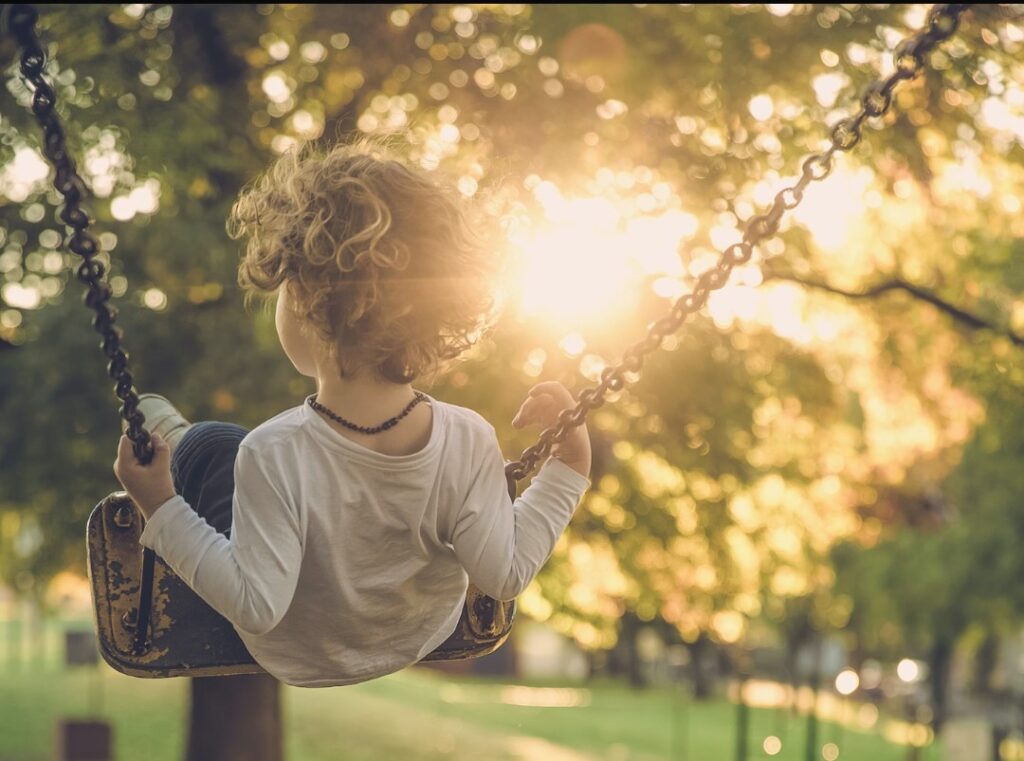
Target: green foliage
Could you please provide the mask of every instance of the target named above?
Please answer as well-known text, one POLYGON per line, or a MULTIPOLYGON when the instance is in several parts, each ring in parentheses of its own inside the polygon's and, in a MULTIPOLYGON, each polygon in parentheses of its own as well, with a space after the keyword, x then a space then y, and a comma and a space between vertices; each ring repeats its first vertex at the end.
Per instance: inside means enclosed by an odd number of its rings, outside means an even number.
MULTIPOLYGON (((852 291, 898 276, 988 321, 994 330, 971 330, 925 303, 894 293, 854 307, 839 296, 798 285, 792 322, 769 319, 696 319, 669 350, 648 360, 644 377, 592 421, 598 459, 592 493, 524 607, 594 647, 609 647, 622 609, 669 621, 688 640, 706 631, 728 642, 759 616, 797 631, 843 627, 847 618, 868 647, 893 648, 1005 612, 1010 588, 1015 566, 1011 541, 1021 531, 1009 422, 1020 418, 1019 390, 1024 383, 1018 349, 1005 334, 1024 324, 1020 247, 1021 139, 999 108, 1011 108, 1022 82, 1020 28, 1007 12, 976 6, 921 80, 901 88, 893 112, 841 164, 846 173, 805 217, 785 227, 756 260, 799 284, 823 280, 852 291), (904 530, 912 504, 947 477, 974 422, 975 399, 999 401, 949 487, 959 522, 925 537, 904 530), (840 245, 826 245, 830 214, 856 201, 859 210, 840 245), (865 553, 852 549, 882 531, 897 534, 865 553), (841 594, 832 594, 831 548, 848 540, 835 554, 841 594), (806 327, 835 323, 831 339, 806 327), (897 494, 887 514, 877 508, 884 494, 897 494), (982 585, 993 593, 963 605, 982 585)), ((411 159, 449 173, 465 187, 542 230, 546 213, 537 188, 551 182, 567 199, 601 195, 643 220, 674 209, 694 215, 695 232, 678 246, 679 284, 688 286, 717 246, 715 230, 735 228, 823 137, 885 63, 883 53, 919 19, 917 6, 796 5, 787 16, 762 6, 599 6, 64 5, 44 7, 41 22, 73 151, 98 196, 92 206, 113 281, 139 388, 168 395, 191 419, 226 418, 254 426, 310 392, 279 353, 269 313, 244 307, 234 280, 238 246, 224 233, 224 221, 240 187, 297 140, 403 130, 411 159), (771 114, 755 110, 752 99, 770 97, 771 114)), ((24 588, 68 566, 82 570, 81 531, 90 506, 109 490, 118 422, 68 258, 57 258, 52 192, 15 174, 0 178, 8 202, 0 207, 0 578, 24 588)), ((580 387, 669 306, 649 290, 665 272, 646 272, 637 289, 612 297, 593 320, 516 313, 432 393, 479 410, 497 424, 511 454, 531 441, 505 422, 538 374, 580 387), (586 340, 582 359, 559 348, 571 330, 586 340)), ((38 143, 24 86, 14 77, 0 123, 0 172, 38 143)), ((585 257, 578 276, 560 282, 570 305, 591 289, 585 257)), ((509 287, 514 301, 530 284, 509 287)))
POLYGON ((923 532, 899 532, 870 549, 836 548, 840 591, 855 598, 856 631, 865 647, 895 656, 909 649, 920 653, 940 639, 956 641, 973 626, 997 635, 1012 633, 1024 614, 1024 600, 1019 583, 1024 565, 1017 547, 1024 528, 1024 476, 1017 465, 1024 456, 1024 420, 1008 389, 988 401, 992 414, 964 449, 962 462, 945 484, 949 522, 935 530, 923 532))

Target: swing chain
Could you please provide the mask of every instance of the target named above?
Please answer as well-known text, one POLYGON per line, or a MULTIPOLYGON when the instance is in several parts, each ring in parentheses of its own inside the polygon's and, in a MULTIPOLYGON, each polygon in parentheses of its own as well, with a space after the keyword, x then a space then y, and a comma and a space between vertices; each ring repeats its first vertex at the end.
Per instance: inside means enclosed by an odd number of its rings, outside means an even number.
POLYGON ((123 331, 115 325, 117 310, 108 303, 112 293, 110 286, 103 280, 107 268, 97 257, 100 247, 95 237, 88 229, 91 220, 81 204, 89 193, 66 146, 66 137, 57 112, 55 91, 44 76, 46 55, 34 29, 39 14, 31 5, 15 4, 5 9, 5 23, 21 47, 20 70, 23 77, 34 88, 31 109, 43 132, 42 150, 55 169, 54 188, 64 197, 64 205, 58 216, 70 230, 65 242, 66 248, 83 259, 76 272, 77 279, 87 287, 84 303, 95 312, 91 325, 102 338, 100 346, 108 361, 108 373, 115 382, 115 393, 122 403, 119 412, 127 424, 126 434, 132 442, 135 455, 142 463, 149 463, 153 454, 153 446, 149 434, 143 427, 144 417, 138 409, 139 397, 133 385, 133 377, 128 368, 128 356, 121 346, 123 331))
POLYGON ((799 205, 808 186, 829 176, 833 168, 835 154, 850 150, 860 142, 862 126, 867 119, 885 116, 891 108, 893 90, 901 81, 913 79, 924 70, 926 56, 941 42, 953 35, 958 28, 960 16, 970 4, 937 4, 930 9, 924 30, 903 40, 894 51, 895 69, 891 74, 870 84, 861 97, 860 109, 856 115, 840 120, 831 129, 828 148, 804 159, 799 178, 794 184, 779 191, 767 212, 750 218, 745 224, 742 240, 726 248, 717 264, 700 275, 692 291, 677 300, 668 314, 649 325, 646 337, 629 347, 618 364, 603 369, 599 384, 581 390, 574 408, 563 410, 555 425, 543 431, 536 443, 523 451, 519 460, 506 465, 506 475, 510 483, 521 480, 534 470, 538 462, 549 454, 553 446, 565 440, 572 429, 582 424, 588 413, 604 404, 607 393, 621 390, 642 368, 646 355, 659 348, 664 338, 676 332, 689 317, 704 307, 711 292, 725 286, 734 267, 750 260, 756 245, 777 233, 782 216, 799 205))

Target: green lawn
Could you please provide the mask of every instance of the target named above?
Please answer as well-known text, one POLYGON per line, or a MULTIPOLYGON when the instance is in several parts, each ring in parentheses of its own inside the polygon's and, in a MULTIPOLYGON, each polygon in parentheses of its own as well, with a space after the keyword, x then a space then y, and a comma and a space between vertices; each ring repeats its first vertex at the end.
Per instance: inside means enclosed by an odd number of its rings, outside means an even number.
MULTIPOLYGON (((371 761, 444 759, 484 761, 525 760, 564 761, 733 761, 736 707, 722 701, 696 705, 670 689, 637 691, 612 683, 596 683, 565 690, 511 690, 507 683, 450 677, 433 671, 414 669, 373 682, 344 688, 309 690, 285 688, 288 761, 371 761), (517 705, 536 701, 580 703, 559 708, 517 705)), ((115 724, 117 761, 180 761, 187 682, 183 680, 141 680, 125 677, 104 667, 98 671, 61 671, 51 667, 33 672, 0 670, 0 761, 49 761, 52 757, 53 726, 58 716, 84 717, 101 701, 101 713, 115 724)), ((763 738, 770 733, 782 739, 782 752, 770 758, 786 761, 804 761, 805 720, 774 711, 754 711, 751 718, 750 759, 769 759, 762 749, 763 738)), ((819 744, 837 742, 842 761, 905 761, 906 751, 875 737, 824 725, 819 729, 819 744)), ((923 759, 939 759, 936 748, 932 748, 923 759)))

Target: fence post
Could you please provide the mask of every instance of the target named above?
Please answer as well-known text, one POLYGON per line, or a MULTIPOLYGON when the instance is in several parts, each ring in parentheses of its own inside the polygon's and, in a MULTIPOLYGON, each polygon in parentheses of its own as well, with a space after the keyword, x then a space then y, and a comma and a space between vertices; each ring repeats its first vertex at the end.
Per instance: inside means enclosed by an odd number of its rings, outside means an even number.
POLYGON ((749 707, 746 703, 744 687, 747 679, 746 675, 741 673, 738 678, 737 720, 736 741, 736 761, 747 761, 748 757, 749 725, 749 707))
POLYGON ((817 714, 818 692, 820 681, 820 675, 816 667, 810 680, 811 698, 811 704, 807 720, 807 730, 805 754, 805 761, 817 761, 818 735, 818 721, 817 714))
MULTIPOLYGON (((55 761, 114 761, 113 728, 110 722, 98 718, 90 719, 73 719, 64 717, 57 719, 55 741, 55 761)), ((94 630, 68 629, 64 635, 64 665, 69 668, 82 667, 90 669, 94 680, 93 689, 88 699, 90 705, 89 714, 98 715, 102 701, 102 677, 99 671, 99 655, 94 630)))

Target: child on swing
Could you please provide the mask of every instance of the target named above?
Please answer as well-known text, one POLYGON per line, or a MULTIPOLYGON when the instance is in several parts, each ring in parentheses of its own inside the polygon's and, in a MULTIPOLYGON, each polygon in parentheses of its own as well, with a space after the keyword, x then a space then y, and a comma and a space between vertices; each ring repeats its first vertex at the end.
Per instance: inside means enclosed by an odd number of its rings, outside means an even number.
MULTIPOLYGON (((232 211, 231 232, 248 239, 238 278, 250 292, 277 293, 276 325, 282 348, 300 374, 316 379, 316 394, 251 431, 220 421, 189 424, 165 398, 146 394, 140 403, 156 449, 150 465, 139 464, 123 436, 113 471, 148 521, 140 541, 163 558, 203 599, 232 623, 259 665, 282 682, 309 687, 351 684, 400 670, 430 653, 456 629, 469 581, 494 598, 508 600, 520 594, 546 561, 589 483, 590 444, 583 425, 573 430, 514 503, 508 497, 503 461, 493 427, 475 412, 431 398, 410 385, 464 352, 492 316, 495 256, 472 232, 460 197, 422 171, 355 146, 339 146, 320 154, 310 149, 286 155, 242 195, 232 211)), ((532 388, 512 423, 549 427, 574 400, 560 383, 542 383, 532 388)))

